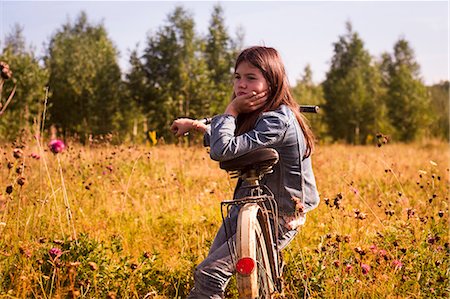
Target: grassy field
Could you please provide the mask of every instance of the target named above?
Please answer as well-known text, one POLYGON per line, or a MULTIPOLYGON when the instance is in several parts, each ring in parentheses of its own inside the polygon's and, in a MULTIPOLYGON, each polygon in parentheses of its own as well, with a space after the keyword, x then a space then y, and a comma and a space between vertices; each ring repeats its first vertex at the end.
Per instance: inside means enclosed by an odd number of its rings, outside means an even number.
MULTIPOLYGON (((18 144, 2 144, 0 153, 0 298, 185 298, 192 285, 192 270, 205 256, 220 224, 220 201, 231 198, 235 182, 210 159, 205 148, 163 145, 153 147, 118 146, 108 145, 85 147, 69 144, 67 150, 55 155, 32 140, 18 144)), ((313 158, 313 164, 322 201, 317 209, 309 213, 306 224, 284 253, 287 264, 285 271, 286 298, 449 298, 449 201, 449 149, 447 143, 429 142, 415 145, 388 144, 380 147, 335 145, 318 146, 313 158)), ((236 298, 234 283, 227 290, 227 298, 236 298)))

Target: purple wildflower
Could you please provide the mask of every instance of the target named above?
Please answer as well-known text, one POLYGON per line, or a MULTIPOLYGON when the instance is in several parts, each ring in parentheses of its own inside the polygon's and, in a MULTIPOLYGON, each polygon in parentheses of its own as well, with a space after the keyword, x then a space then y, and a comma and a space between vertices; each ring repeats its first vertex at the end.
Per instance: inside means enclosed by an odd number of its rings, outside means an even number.
POLYGON ((379 255, 382 257, 388 256, 387 255, 387 251, 383 249, 382 249, 378 251, 379 255))
POLYGON ((53 257, 54 258, 58 257, 62 255, 62 253, 61 249, 54 247, 55 248, 51 248, 49 251, 49 255, 53 257))
POLYGON ((62 140, 57 139, 53 139, 55 140, 51 140, 48 145, 51 151, 55 154, 62 152, 65 148, 65 145, 62 140))
POLYGON ((392 262, 392 266, 396 269, 401 269, 403 265, 401 261, 396 259, 397 260, 393 260, 392 262))
POLYGON ((31 153, 31 157, 37 160, 41 159, 40 158, 40 155, 36 153, 31 153))
POLYGON ((345 271, 349 273, 353 268, 354 267, 350 264, 346 264, 345 271))
POLYGON ((367 275, 371 269, 370 265, 369 265, 362 263, 361 266, 362 271, 363 275, 367 275))

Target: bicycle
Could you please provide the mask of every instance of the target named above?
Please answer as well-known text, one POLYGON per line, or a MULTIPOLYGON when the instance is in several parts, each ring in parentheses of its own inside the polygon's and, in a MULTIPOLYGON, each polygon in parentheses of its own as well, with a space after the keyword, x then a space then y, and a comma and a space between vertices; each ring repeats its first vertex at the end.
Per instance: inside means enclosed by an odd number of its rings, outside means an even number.
MULTIPOLYGON (((280 251, 278 249, 278 221, 277 204, 272 193, 267 186, 260 184, 260 179, 266 174, 270 172, 272 168, 278 161, 278 153, 272 148, 261 148, 235 159, 220 163, 220 168, 230 172, 233 177, 238 177, 248 183, 248 196, 232 200, 221 202, 222 217, 224 224, 232 206, 238 206, 239 212, 237 226, 235 248, 233 243, 228 240, 228 246, 236 268, 236 280, 240 298, 271 298, 276 293, 282 293, 282 283, 281 276, 282 272, 280 251)), ((225 226, 226 235, 230 235, 229 229, 225 226)))
MULTIPOLYGON (((236 271, 236 279, 239 297, 244 299, 267 298, 274 298, 277 294, 283 296, 283 284, 282 277, 283 267, 282 256, 278 246, 278 212, 277 203, 271 190, 265 185, 260 183, 264 175, 270 173, 274 165, 278 162, 279 156, 276 150, 269 148, 260 148, 237 158, 219 163, 220 168, 230 173, 232 178, 238 178, 245 182, 245 186, 248 190, 247 196, 221 202, 221 211, 223 223, 229 223, 226 219, 230 214, 231 207, 236 206, 239 210, 235 243, 231 242, 231 229, 224 224, 229 249, 236 271)), ((319 106, 300 106, 301 112, 318 113, 319 106)))
MULTIPOLYGON (((264 175, 272 171, 272 167, 277 163, 279 158, 278 153, 275 149, 267 148, 262 148, 231 160, 220 162, 220 168, 230 172, 234 177, 238 177, 245 184, 239 187, 240 191, 247 189, 247 195, 221 202, 221 211, 228 247, 233 264, 236 270, 236 278, 240 298, 273 298, 277 294, 282 294, 282 278, 283 266, 282 257, 278 245, 278 233, 279 223, 277 202, 271 190, 265 184, 259 184, 264 175), (238 231, 231 233, 233 220, 238 231), (234 243, 232 236, 236 234, 234 243), (238 211, 237 219, 232 218, 236 217, 238 211)), ((300 106, 300 112, 315 113, 319 110, 319 106, 300 106)), ((207 125, 211 123, 212 118, 205 118, 197 121, 207 125)))

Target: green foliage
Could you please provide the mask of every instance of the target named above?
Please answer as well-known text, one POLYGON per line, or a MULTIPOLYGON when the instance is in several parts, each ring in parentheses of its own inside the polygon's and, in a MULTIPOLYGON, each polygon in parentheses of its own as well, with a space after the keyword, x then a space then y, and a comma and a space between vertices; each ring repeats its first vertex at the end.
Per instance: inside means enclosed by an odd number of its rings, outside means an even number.
POLYGON ((144 52, 142 66, 146 76, 146 83, 148 92, 143 99, 144 103, 144 112, 147 116, 149 120, 149 129, 153 130, 157 129, 160 136, 167 138, 173 138, 169 130, 170 124, 176 115, 181 115, 190 116, 191 106, 199 97, 196 88, 199 84, 198 77, 204 74, 196 72, 200 65, 196 59, 196 55, 198 52, 198 41, 195 35, 193 18, 186 10, 181 7, 177 7, 172 14, 169 15, 167 20, 168 24, 162 27, 154 34, 148 37, 147 46, 144 52))
POLYGON ((127 76, 127 84, 129 92, 133 100, 147 119, 148 130, 156 130, 158 136, 170 141, 174 138, 169 129, 171 122, 177 117, 183 116, 195 118, 207 117, 222 112, 229 99, 231 84, 231 70, 236 49, 225 28, 222 9, 219 5, 214 7, 208 35, 203 38, 196 33, 193 15, 180 6, 167 16, 167 24, 148 36, 146 47, 142 56, 138 56, 137 51, 133 52, 130 60, 132 67, 130 72, 127 76))
POLYGON ((206 39, 205 58, 210 75, 210 79, 212 84, 212 89, 208 98, 209 115, 215 115, 223 112, 230 100, 231 92, 231 73, 234 66, 234 61, 237 53, 240 49, 236 48, 235 44, 231 38, 230 38, 225 26, 225 22, 223 14, 223 10, 220 5, 214 6, 212 15, 210 21, 209 31, 206 39))
POLYGON ((74 24, 66 23, 52 36, 46 59, 46 65, 50 73, 49 84, 51 95, 49 100, 50 106, 50 122, 56 125, 63 131, 64 135, 78 134, 82 141, 86 140, 88 134, 103 135, 120 129, 120 120, 121 116, 119 108, 125 108, 122 102, 121 73, 117 61, 117 51, 108 37, 104 25, 93 25, 88 22, 87 16, 83 11, 74 24))
POLYGON ((0 117, 0 136, 5 140, 12 140, 18 137, 22 128, 31 133, 33 124, 40 122, 41 104, 45 96, 45 88, 48 78, 48 71, 40 65, 39 60, 34 54, 34 50, 26 46, 26 42, 23 36, 21 27, 16 25, 11 33, 7 36, 4 47, 0 55, 0 60, 8 63, 13 73, 13 77, 5 81, 1 95, 2 103, 7 99, 13 89, 15 84, 17 84, 17 88, 13 98, 4 113, 0 117))
POLYGON ((432 121, 429 110, 430 106, 430 99, 426 89, 419 76, 419 65, 415 60, 414 53, 405 39, 401 39, 394 45, 394 52, 392 56, 384 55, 383 59, 382 68, 384 75, 387 92, 385 101, 390 122, 395 129, 395 139, 402 141, 411 141, 423 135, 432 121))
POLYGON ((450 136, 449 127, 449 98, 450 100, 449 91, 449 81, 445 81, 427 88, 431 96, 431 110, 433 115, 434 121, 431 126, 430 129, 432 135, 443 139, 449 141, 450 136))
MULTIPOLYGON (((300 105, 317 105, 322 108, 325 101, 323 94, 323 90, 321 85, 316 85, 312 80, 312 72, 311 67, 307 65, 301 78, 297 80, 296 85, 292 88, 292 92, 294 97, 300 105)), ((313 131, 316 137, 316 139, 323 140, 327 133, 327 127, 320 111, 320 114, 304 114, 310 120, 310 124, 313 131)))
POLYGON ((331 69, 327 72, 326 79, 323 83, 323 88, 325 100, 324 109, 325 115, 325 119, 330 129, 329 133, 334 140, 343 140, 353 144, 364 144, 381 129, 383 120, 383 104, 380 97, 381 93, 380 84, 381 77, 376 67, 373 66, 371 57, 368 52, 364 48, 364 44, 358 34, 352 30, 351 25, 347 23, 347 34, 339 37, 339 41, 334 44, 334 55, 332 59, 331 69))
MULTIPOLYGON (((171 142, 176 140, 168 127, 176 117, 201 118, 221 113, 230 100, 232 67, 236 56, 243 46, 243 29, 239 28, 235 38, 231 38, 226 28, 223 8, 218 4, 213 7, 207 33, 203 35, 197 34, 193 15, 182 7, 176 7, 167 17, 166 23, 148 36, 143 53, 137 48, 130 53, 129 61, 132 68, 123 76, 117 62, 118 53, 102 24, 98 25, 89 22, 86 13, 82 12, 74 23, 63 24, 50 38, 44 66, 34 53, 34 49, 28 48, 18 25, 7 38, 0 59, 10 65, 14 78, 6 81, 1 94, 3 103, 17 82, 16 95, 6 111, 0 118, 0 136, 5 140, 12 140, 23 130, 30 133, 35 123, 35 130, 45 122, 46 128, 55 125, 65 136, 86 141, 89 135, 109 135, 117 137, 117 141, 141 143, 149 139, 149 132, 156 133, 156 137, 171 142), (47 85, 50 91, 48 106, 44 107, 47 85), (44 109, 48 108, 45 120, 41 120, 44 109)), ((325 81, 316 85, 312 81, 311 66, 306 66, 303 76, 292 89, 295 97, 301 104, 317 104, 321 106, 320 115, 305 115, 310 119, 313 130, 321 141, 340 140, 354 144, 372 143, 379 132, 392 136, 393 140, 410 141, 423 137, 449 138, 448 113, 448 82, 426 88, 420 78, 420 69, 409 43, 402 38, 395 44, 393 54, 383 53, 379 62, 375 61, 364 47, 364 43, 348 22, 347 32, 334 43, 334 56, 325 81)))

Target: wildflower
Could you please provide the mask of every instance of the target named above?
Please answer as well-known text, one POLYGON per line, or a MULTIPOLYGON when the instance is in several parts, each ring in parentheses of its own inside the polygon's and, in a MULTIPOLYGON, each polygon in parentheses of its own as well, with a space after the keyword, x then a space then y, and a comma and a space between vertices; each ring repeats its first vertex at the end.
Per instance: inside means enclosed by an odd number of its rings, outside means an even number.
POLYGON ((24 185, 26 181, 25 177, 19 177, 17 180, 18 185, 22 186, 24 185))
POLYGON ((6 192, 7 194, 11 194, 13 191, 13 186, 12 185, 8 185, 6 188, 6 192))
POLYGON ((387 255, 387 251, 383 249, 382 249, 378 251, 378 254, 382 257, 386 259, 387 255))
POLYGON ((48 145, 51 151, 55 154, 62 152, 65 148, 65 145, 62 140, 57 139, 53 139, 55 140, 51 140, 48 145))
POLYGON ((396 269, 401 269, 403 265, 401 261, 396 259, 397 260, 393 260, 392 262, 392 266, 396 269))
POLYGON ((30 156, 34 159, 39 160, 40 159, 40 155, 36 153, 31 153, 31 155, 30 156))
POLYGON ((372 252, 373 253, 377 253, 377 246, 374 244, 372 244, 369 248, 372 252))
POLYGON ((345 271, 348 273, 352 271, 353 267, 351 264, 346 264, 345 271))
POLYGON ((355 195, 359 195, 359 190, 356 188, 352 186, 350 187, 350 191, 354 193, 355 195))
POLYGON ((19 148, 15 148, 13 151, 13 154, 14 158, 18 159, 22 157, 23 155, 23 151, 20 149, 19 148))
POLYGON ((367 214, 363 213, 360 213, 357 218, 360 220, 363 220, 367 218, 367 214))
POLYGON ((98 269, 98 265, 94 262, 89 262, 88 264, 91 270, 94 271, 98 269))
POLYGON ((19 252, 24 256, 28 258, 30 258, 32 255, 32 253, 30 249, 26 247, 22 246, 19 248, 19 252))
POLYGON ((54 247, 55 248, 51 248, 49 251, 49 255, 53 257, 54 258, 58 257, 62 255, 62 253, 61 249, 54 247))
POLYGON ((393 216, 395 213, 395 211, 393 210, 386 209, 385 212, 386 215, 393 216))
POLYGON ((354 247, 355 252, 356 252, 362 256, 366 254, 365 250, 360 247, 356 247, 355 249, 354 247))
POLYGON ((429 237, 427 240, 428 243, 432 245, 436 242, 436 238, 432 237, 429 237))
POLYGON ((371 269, 370 265, 369 265, 362 263, 361 266, 362 271, 363 275, 367 275, 371 269))

